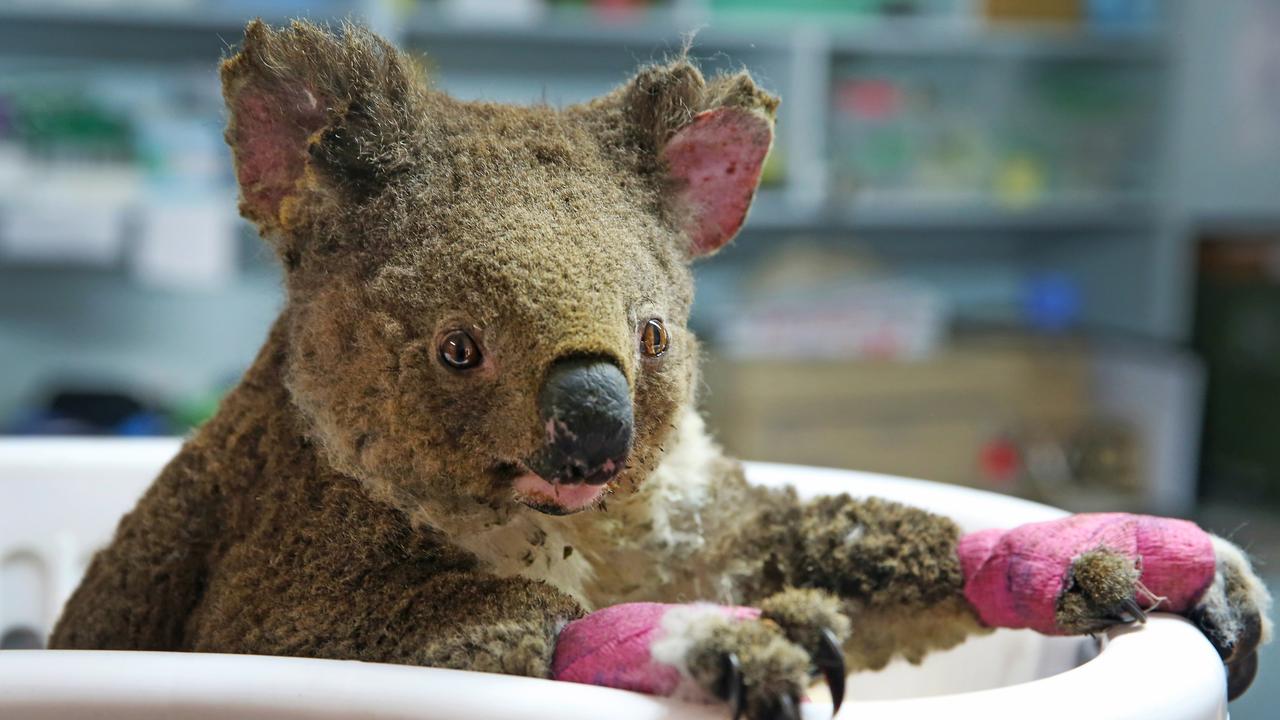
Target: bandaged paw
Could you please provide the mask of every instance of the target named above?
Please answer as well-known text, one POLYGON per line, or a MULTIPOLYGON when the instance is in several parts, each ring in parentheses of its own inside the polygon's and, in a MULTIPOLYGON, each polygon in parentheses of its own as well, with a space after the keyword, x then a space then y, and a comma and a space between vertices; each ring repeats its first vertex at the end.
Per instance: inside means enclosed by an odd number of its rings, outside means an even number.
POLYGON ((845 668, 841 645, 848 636, 849 624, 834 598, 820 591, 791 589, 765 600, 761 609, 700 603, 683 605, 632 603, 605 608, 567 625, 560 633, 553 663, 553 678, 699 701, 729 703, 734 717, 745 716, 750 720, 799 717, 799 705, 812 676, 823 675, 830 689, 835 708, 843 697, 845 668))
POLYGON ((962 537, 957 549, 965 577, 965 595, 983 623, 991 627, 1030 628, 1046 634, 1070 634, 1086 632, 1139 616, 1140 612, 1154 609, 1183 614, 1189 612, 1213 581, 1217 561, 1210 535, 1188 521, 1120 513, 1077 515, 1053 521, 1025 525, 1009 530, 985 530, 962 537))
POLYGON ((1086 514, 1004 530, 986 530, 963 537, 957 547, 965 579, 964 594, 982 622, 990 627, 1029 628, 1048 634, 1073 634, 1098 632, 1114 624, 1144 619, 1146 612, 1157 610, 1186 616, 1200 628, 1222 657, 1228 673, 1228 697, 1235 698, 1249 686, 1257 670, 1256 649, 1271 638, 1270 596, 1240 549, 1186 521, 1120 513, 1086 514))
POLYGON ((605 686, 664 696, 677 695, 688 672, 683 662, 690 647, 713 627, 738 619, 754 619, 760 616, 759 609, 703 603, 683 605, 656 603, 627 603, 602 609, 570 623, 560 632, 552 665, 553 679, 605 686))

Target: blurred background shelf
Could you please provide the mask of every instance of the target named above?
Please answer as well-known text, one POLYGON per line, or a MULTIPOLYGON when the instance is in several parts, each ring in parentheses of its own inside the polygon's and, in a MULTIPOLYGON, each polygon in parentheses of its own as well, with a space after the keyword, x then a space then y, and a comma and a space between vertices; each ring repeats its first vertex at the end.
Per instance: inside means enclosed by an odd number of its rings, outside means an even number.
POLYGON ((8 3, 0 6, 0 21, 12 37, 29 36, 29 42, 8 51, 73 49, 81 32, 216 33, 233 46, 249 16, 277 24, 298 17, 337 22, 348 16, 378 25, 383 31, 411 41, 450 41, 509 42, 551 45, 639 45, 647 49, 669 45, 679 48, 685 37, 719 47, 786 49, 790 31, 798 27, 814 28, 831 36, 830 51, 838 55, 980 56, 1019 59, 1050 58, 1113 60, 1156 60, 1165 51, 1165 40, 1152 28, 1126 32, 1102 32, 1085 28, 1064 28, 1058 23, 1013 23, 991 28, 965 19, 859 17, 835 22, 804 18, 767 22, 718 17, 696 3, 606 12, 516 4, 530 9, 511 14, 450 12, 428 2, 407 12, 375 0, 362 2, 299 3, 297 11, 278 10, 269 2, 256 9, 244 3, 120 3, 8 3))
POLYGON ((641 62, 660 59, 662 55, 680 51, 687 38, 693 38, 697 44, 724 48, 786 51, 788 39, 785 32, 764 32, 747 28, 730 29, 706 27, 698 13, 666 7, 627 11, 615 16, 589 12, 582 9, 553 9, 535 10, 525 17, 496 18, 461 15, 428 5, 393 25, 408 42, 488 42, 541 46, 545 52, 571 52, 580 47, 629 48, 646 54, 635 59, 641 62), (657 56, 647 57, 654 49, 659 51, 657 56))
POLYGON ((240 3, 187 5, 169 4, 88 3, 80 5, 65 3, 10 3, 0 5, 0 41, 3 45, 3 55, 10 59, 53 58, 164 62, 182 61, 205 62, 218 57, 240 41, 246 18, 260 16, 268 22, 281 23, 296 15, 292 13, 247 12, 240 3))
POLYGON ((1054 25, 1026 23, 994 28, 969 25, 922 23, 917 20, 889 20, 859 25, 843 30, 833 31, 832 51, 839 56, 901 56, 945 59, 988 58, 1023 61, 1052 59, 1139 62, 1160 61, 1167 49, 1165 40, 1155 28, 1133 33, 1107 33, 1078 29, 1067 29, 1054 25))
POLYGON ((1148 201, 1046 201, 1031 207, 1007 207, 977 202, 942 202, 931 200, 892 202, 859 202, 814 209, 795 208, 777 191, 765 191, 756 198, 748 226, 749 232, 772 233, 807 233, 855 237, 863 234, 954 235, 967 237, 977 234, 1017 235, 1027 241, 1044 242, 1047 236, 1100 232, 1105 233, 1148 232, 1161 220, 1157 206, 1148 201))
POLYGON ((53 2, 29 3, 12 1, 0 6, 0 19, 11 28, 19 28, 29 31, 45 28, 62 32, 71 29, 93 29, 106 33, 122 29, 134 29, 169 32, 177 31, 228 32, 239 36, 247 17, 260 17, 268 21, 286 21, 292 17, 305 17, 308 13, 246 13, 246 5, 239 3, 79 3, 53 2))
MULTIPOLYGON (((1267 234, 1280 224, 1280 155, 1267 132, 1267 109, 1243 106, 1236 85, 1265 75, 1267 42, 1249 41, 1247 30, 1264 26, 1267 11, 1148 0, 437 0, 337 1, 59 0, 0 3, 0 368, 0 422, 60 388, 83 385, 120 387, 163 406, 191 407, 190 398, 214 397, 246 362, 280 302, 276 261, 234 212, 235 192, 225 145, 216 63, 237 45, 246 19, 357 19, 419 56, 436 86, 465 99, 565 105, 609 91, 642 64, 689 52, 708 73, 745 69, 783 99, 778 136, 755 207, 740 238, 712 262, 698 263, 699 297, 692 320, 712 352, 727 354, 761 317, 782 316, 804 338, 776 342, 810 349, 794 372, 803 378, 814 359, 842 358, 863 373, 869 360, 938 363, 941 375, 963 375, 953 353, 972 333, 1013 332, 1034 345, 1069 338, 1096 345, 1081 363, 1100 368, 1112 342, 1136 342, 1181 359, 1194 331, 1198 236, 1207 231, 1267 234), (815 307, 845 315, 835 330, 807 326, 815 307)), ((1197 365, 1169 360, 1170 386, 1142 404, 1200 387, 1197 365)), ((1185 461, 1173 480, 1186 498, 1195 462, 1185 461)), ((1076 388, 1094 394, 1105 371, 1076 388)), ((1036 365, 1041 351, 1030 349, 1018 359, 1036 365)), ((1181 431, 1179 445, 1194 448, 1196 438, 1181 431)), ((1152 419, 1129 418, 1154 434, 1152 419)))
POLYGON ((1047 201, 1031 207, 1017 208, 961 203, 902 203, 894 204, 854 203, 844 214, 844 225, 854 232, 888 231, 895 230, 967 233, 996 232, 1015 232, 1032 234, 1138 230, 1150 228, 1157 219, 1155 208, 1151 203, 1097 201, 1093 202, 1047 201))
MULTIPOLYGON (((43 268, 75 254, 78 218, 98 216, 88 265, 116 273, 121 284, 141 283, 177 293, 191 282, 180 258, 166 257, 147 230, 215 205, 228 208, 235 194, 220 137, 221 110, 214 66, 237 42, 244 19, 259 16, 275 24, 295 15, 321 21, 361 20, 422 57, 436 85, 461 97, 499 101, 571 103, 608 91, 641 64, 678 54, 686 44, 708 73, 746 68, 783 99, 778 139, 759 199, 737 246, 718 263, 699 266, 705 298, 696 314, 714 318, 717 297, 730 303, 753 263, 765 261, 780 237, 804 237, 838 258, 860 248, 893 264, 884 271, 933 284, 959 319, 1017 316, 1025 283, 1048 267, 1064 267, 1079 297, 1076 326, 1173 340, 1187 335, 1183 246, 1167 230, 1174 119, 1163 111, 1175 95, 1178 12, 1138 2, 1123 13, 1080 2, 1075 15, 1056 17, 984 8, 982 2, 749 2, 741 0, 674 0, 670 2, 555 2, 504 0, 213 3, 190 0, 62 2, 0 4, 0 81, 1 106, 13 119, 8 155, 18 169, 0 175, 0 268, 32 267, 32 240, 5 233, 54 238, 57 252, 34 253, 43 268), (132 174, 112 202, 61 214, 57 199, 83 193, 47 181, 41 191, 13 178, 86 169, 132 174), (117 139, 85 138, 68 129, 87 122, 122 128, 117 139), (104 164, 100 146, 106 143, 113 158, 104 164)), ((271 272, 271 260, 228 224, 221 240, 205 233, 206 253, 220 257, 220 273, 204 273, 197 293, 237 292, 236 273, 271 272)))

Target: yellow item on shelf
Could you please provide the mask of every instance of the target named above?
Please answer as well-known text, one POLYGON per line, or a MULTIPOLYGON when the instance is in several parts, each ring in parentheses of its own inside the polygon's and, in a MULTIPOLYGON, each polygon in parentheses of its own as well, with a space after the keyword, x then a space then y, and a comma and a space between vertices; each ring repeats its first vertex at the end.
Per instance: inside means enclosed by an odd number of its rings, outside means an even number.
POLYGON ((1045 175, 1042 163, 1034 157, 1026 154, 1017 154, 1005 160, 997 170, 994 189, 996 200, 1001 206, 1020 209, 1035 205, 1043 198, 1045 191, 1045 175))

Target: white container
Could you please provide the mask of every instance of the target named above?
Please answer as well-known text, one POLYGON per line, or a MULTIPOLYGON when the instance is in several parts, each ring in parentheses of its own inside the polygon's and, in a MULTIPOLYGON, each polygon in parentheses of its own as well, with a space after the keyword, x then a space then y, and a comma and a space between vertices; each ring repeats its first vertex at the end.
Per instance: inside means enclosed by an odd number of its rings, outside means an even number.
MULTIPOLYGON (((347 661, 207 654, 0 650, 0 718, 312 718, 526 719, 537 718, 726 718, 724 707, 696 706, 617 690, 515 677, 347 661)), ((1113 630, 1101 646, 1086 638, 1048 638, 1024 631, 999 631, 929 657, 920 667, 897 663, 882 672, 853 675, 841 717, 862 720, 927 718, 1143 720, 1205 720, 1226 718, 1225 679, 1218 655, 1195 628, 1177 617, 1156 615, 1145 626, 1113 630)), ((171 440, 0 440, 0 634, 20 625, 45 635, 95 547, 107 541, 121 513, 126 512, 179 445, 171 440)), ((952 516, 967 530, 1008 526, 1062 516, 1061 510, 971 489, 862 473, 756 463, 747 465, 752 482, 795 485, 802 495, 842 492, 896 499, 952 516)), ((830 705, 805 704, 806 718, 829 718, 830 705)))

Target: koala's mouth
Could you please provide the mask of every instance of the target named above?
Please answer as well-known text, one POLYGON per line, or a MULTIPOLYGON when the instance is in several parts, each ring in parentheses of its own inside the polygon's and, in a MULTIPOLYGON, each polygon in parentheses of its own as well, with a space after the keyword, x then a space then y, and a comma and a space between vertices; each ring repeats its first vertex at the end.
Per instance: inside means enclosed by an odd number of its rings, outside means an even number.
POLYGON ((574 513, 592 506, 606 493, 606 486, 581 484, 574 485, 554 484, 531 472, 517 476, 512 484, 517 500, 534 509, 547 514, 561 515, 574 513))
POLYGON ((608 492, 606 484, 592 484, 582 483, 574 484, 552 483, 523 465, 512 468, 510 485, 516 501, 540 512, 551 515, 569 515, 593 507, 608 492))

